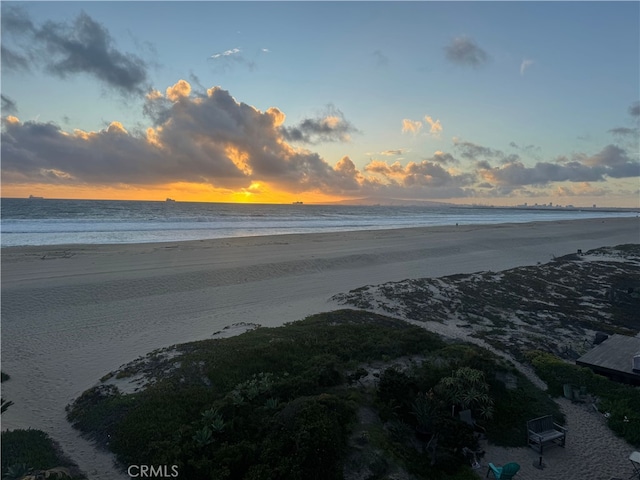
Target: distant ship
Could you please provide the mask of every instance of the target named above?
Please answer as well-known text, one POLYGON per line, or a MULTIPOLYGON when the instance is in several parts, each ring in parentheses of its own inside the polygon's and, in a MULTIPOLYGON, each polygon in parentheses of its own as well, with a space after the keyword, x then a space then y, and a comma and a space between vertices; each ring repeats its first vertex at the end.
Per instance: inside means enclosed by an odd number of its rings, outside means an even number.
POLYGON ((164 201, 169 202, 175 202, 175 200, 170 198, 166 198, 166 200, 164 201))
POLYGON ((294 205, 303 205, 303 202, 301 201, 295 201, 291 203, 294 205))
POLYGON ((44 199, 44 197, 42 196, 37 196, 31 195, 27 198, 32 199, 44 199))

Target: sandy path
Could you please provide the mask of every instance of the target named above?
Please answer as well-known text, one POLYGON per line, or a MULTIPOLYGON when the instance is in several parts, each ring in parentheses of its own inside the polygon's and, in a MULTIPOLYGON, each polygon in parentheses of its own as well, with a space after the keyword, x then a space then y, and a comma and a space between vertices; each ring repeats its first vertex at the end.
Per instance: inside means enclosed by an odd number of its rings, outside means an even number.
POLYGON ((565 448, 552 446, 545 450, 542 459, 544 467, 541 471, 533 465, 539 465, 540 455, 531 448, 511 449, 485 445, 486 454, 477 473, 484 479, 488 469, 488 462, 500 466, 510 462, 516 462, 522 466, 516 477, 519 480, 568 480, 572 479, 591 480, 608 480, 614 478, 629 479, 634 470, 628 458, 634 449, 625 441, 615 436, 607 426, 602 414, 596 413, 588 404, 574 404, 563 398, 557 400, 566 416, 568 430, 565 448))
POLYGON ((2 250, 2 369, 13 377, 3 385, 3 396, 16 402, 2 417, 2 429, 34 427, 48 431, 94 480, 125 478, 114 473, 110 456, 98 452, 66 423, 63 407, 108 372, 152 349, 209 337, 226 326, 241 321, 273 326, 337 307, 327 301, 334 294, 365 285, 414 278, 508 268, 548 261, 553 256, 608 245, 639 242, 640 224, 636 218, 480 226, 441 227, 378 231, 278 236, 161 244, 7 248, 2 250))

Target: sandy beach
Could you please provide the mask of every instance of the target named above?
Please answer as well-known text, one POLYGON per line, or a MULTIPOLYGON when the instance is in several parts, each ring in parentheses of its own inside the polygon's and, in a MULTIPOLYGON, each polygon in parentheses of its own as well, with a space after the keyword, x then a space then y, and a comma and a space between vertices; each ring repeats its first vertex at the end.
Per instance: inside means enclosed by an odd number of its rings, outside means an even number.
MULTIPOLYGON (((2 396, 16 402, 2 417, 2 429, 37 428, 47 431, 93 480, 125 479, 113 469, 111 455, 98 451, 69 426, 65 418, 64 407, 106 373, 154 349, 210 337, 216 332, 239 322, 276 326, 316 313, 341 307, 329 300, 333 295, 366 285, 415 278, 504 269, 543 262, 578 250, 640 242, 640 222, 636 217, 479 226, 459 226, 227 239, 177 243, 121 245, 81 245, 3 248, 2 252, 2 368, 12 379, 2 385, 2 396)), ((621 478, 629 477, 628 452, 615 438, 607 443, 619 454, 602 453, 607 444, 597 445, 599 458, 585 459, 584 449, 572 441, 590 442, 589 431, 599 432, 597 442, 611 440, 595 427, 571 437, 561 459, 548 458, 549 467, 523 478, 556 479, 574 478, 589 479, 610 478, 618 464, 621 478), (592 465, 573 477, 572 461, 592 465), (605 460, 610 464, 605 470, 595 467, 605 460)), ((572 422, 601 421, 586 411, 584 419, 572 404, 563 405, 571 430, 572 422)), ((489 449, 486 461, 497 463, 513 457, 512 453, 489 449)), ((525 451, 527 462, 534 452, 525 451)))

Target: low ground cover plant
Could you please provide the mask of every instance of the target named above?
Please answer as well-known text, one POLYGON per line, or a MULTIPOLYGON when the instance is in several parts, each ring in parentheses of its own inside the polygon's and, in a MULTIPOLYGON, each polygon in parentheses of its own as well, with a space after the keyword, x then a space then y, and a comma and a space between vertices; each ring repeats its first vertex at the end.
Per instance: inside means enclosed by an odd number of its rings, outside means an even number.
MULTIPOLYGON (((178 346, 174 355, 161 362, 162 354, 153 352, 155 381, 139 392, 125 394, 110 382, 118 375, 106 375, 102 384, 86 392, 68 407, 68 419, 78 428, 113 451, 123 465, 140 463, 177 465, 182 477, 193 479, 250 479, 271 478, 294 479, 340 479, 368 471, 376 479, 400 469, 424 478, 472 478, 473 473, 461 450, 465 446, 474 446, 473 430, 455 416, 455 408, 469 408, 483 421, 489 438, 504 445, 524 445, 524 423, 535 413, 559 413, 551 401, 504 361, 476 346, 447 342, 434 334, 408 323, 367 312, 343 310, 316 315, 278 328, 260 328, 233 338, 201 341, 178 346), (430 438, 419 437, 419 404, 432 395, 422 414, 433 410, 432 435, 438 434, 437 446, 429 453, 430 438), (497 374, 506 372, 517 380, 515 388, 507 388, 497 374), (467 399, 462 390, 473 385, 476 397, 467 399), (376 419, 363 424, 362 412, 376 419)), ((136 376, 130 365, 124 369, 136 376)))

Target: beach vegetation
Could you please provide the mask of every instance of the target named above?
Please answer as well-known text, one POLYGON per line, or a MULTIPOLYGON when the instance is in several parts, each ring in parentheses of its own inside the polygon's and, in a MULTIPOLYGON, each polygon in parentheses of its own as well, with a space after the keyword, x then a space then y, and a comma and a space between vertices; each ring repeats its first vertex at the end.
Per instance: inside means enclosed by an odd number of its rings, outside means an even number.
POLYGON ((3 480, 31 480, 64 478, 79 480, 86 478, 69 458, 65 456, 57 443, 53 441, 49 435, 42 431, 33 429, 20 430, 9 430, 1 432, 1 470, 3 480))
POLYGON ((541 349, 544 344, 548 351, 564 358, 576 359, 584 348, 585 336, 597 331, 611 334, 636 335, 640 330, 640 260, 640 245, 622 245, 589 250, 581 256, 571 254, 558 257, 545 264, 519 267, 496 273, 490 271, 452 275, 439 278, 422 278, 369 286, 333 296, 340 303, 374 311, 384 311, 395 317, 419 322, 440 322, 451 326, 452 320, 469 335, 477 338, 525 363, 527 350, 541 349), (522 325, 526 325, 531 335, 522 336, 522 325), (394 306, 391 311, 383 307, 394 306))
POLYGON ((14 402, 9 400, 5 400, 4 398, 0 398, 0 414, 5 412, 10 406, 14 404, 14 402))
POLYGON ((563 385, 568 384, 582 387, 590 396, 593 402, 593 406, 606 418, 608 426, 618 435, 636 447, 640 447, 640 388, 610 380, 604 376, 594 373, 591 369, 572 364, 550 353, 541 351, 531 351, 527 355, 537 374, 547 383, 549 394, 555 397, 563 396, 563 385))
POLYGON ((233 478, 341 479, 368 471, 377 479, 401 470, 425 478, 473 478, 473 472, 460 449, 478 446, 472 429, 453 415, 452 405, 467 406, 483 421, 490 439, 502 445, 522 446, 526 437, 523 430, 531 411, 549 411, 553 403, 505 361, 477 346, 443 341, 442 337, 405 322, 363 311, 343 310, 316 315, 276 328, 259 328, 235 337, 201 341, 173 347, 178 356, 153 355, 155 372, 140 362, 122 368, 136 377, 142 371, 155 376, 145 389, 132 393, 122 393, 113 383, 118 374, 103 377, 106 381, 82 394, 68 409, 68 419, 81 431, 115 453, 122 465, 142 463, 178 465, 184 478, 220 479, 233 478), (507 390, 495 375, 506 370, 517 379, 517 390, 507 390), (462 391, 469 386, 473 395, 462 391))

